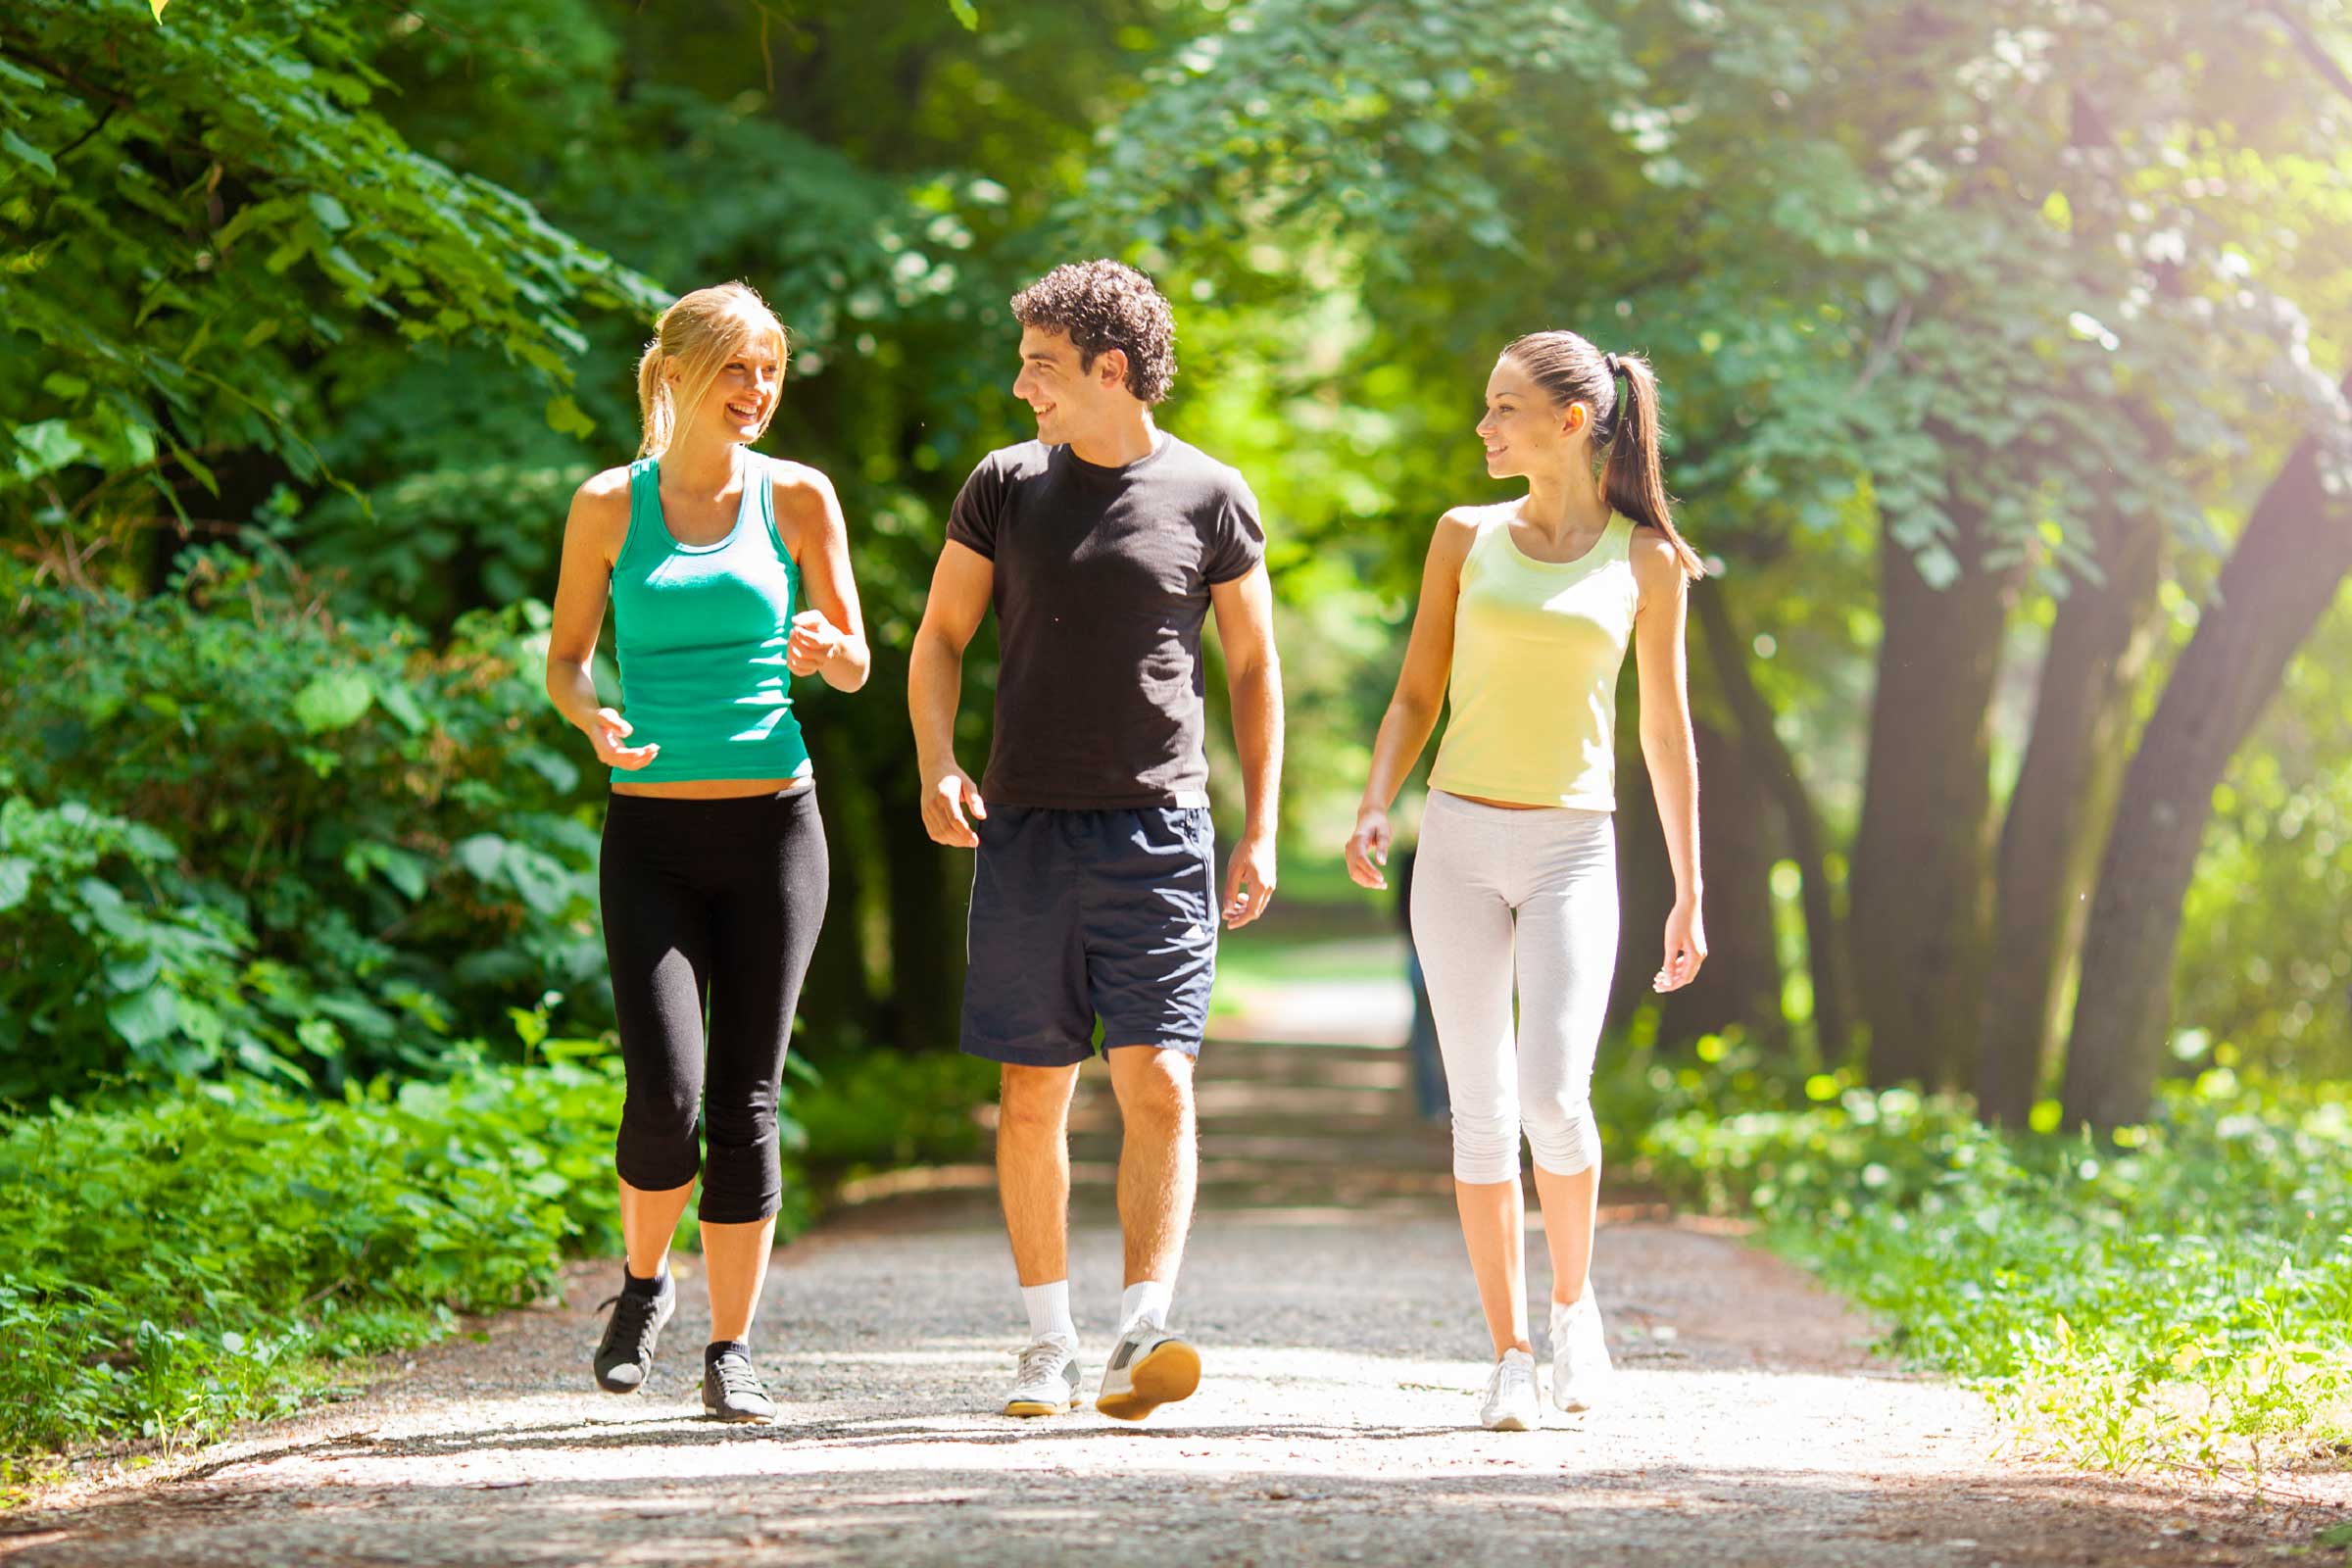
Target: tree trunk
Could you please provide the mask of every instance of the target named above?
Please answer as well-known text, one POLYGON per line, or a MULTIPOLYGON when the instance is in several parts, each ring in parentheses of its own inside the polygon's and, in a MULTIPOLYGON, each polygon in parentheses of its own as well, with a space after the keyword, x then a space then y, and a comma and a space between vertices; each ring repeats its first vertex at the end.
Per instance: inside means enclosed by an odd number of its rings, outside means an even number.
POLYGON ((857 756, 843 725, 810 723, 805 732, 817 777, 830 871, 827 909, 802 989, 798 1014, 806 1029, 794 1046, 821 1054, 840 1044, 859 1042, 872 1030, 873 1009, 859 939, 859 890, 865 875, 858 846, 866 839, 855 817, 854 791, 836 787, 856 777, 857 756))
POLYGON ((1982 513, 1970 503, 1953 506, 1958 577, 1938 591, 1922 578, 1911 552, 1888 537, 1882 543, 1883 623, 1863 807, 1850 878, 1850 932, 1858 1000, 1871 1035, 1869 1072, 1880 1085, 1914 1080, 1938 1088, 1965 1084, 1979 1034, 1990 905, 1989 716, 2015 570, 1987 568, 1982 513))
POLYGON ((2321 438, 2300 441, 2260 500, 2153 713, 2130 766, 2101 867, 2084 949, 2062 1095, 2067 1116, 2105 1129, 2135 1122, 2147 1114, 2169 1025, 2172 966, 2184 898, 2221 774, 2279 684, 2287 664, 2352 569, 2352 497, 2327 489, 2320 465, 2321 438))
MULTIPOLYGON (((1606 1027, 1613 1032, 1629 1023, 1643 1005, 1657 1001, 1650 984, 1658 967, 1664 923, 1673 906, 1674 882, 1651 783, 1633 733, 1633 721, 1622 721, 1617 753, 1617 806, 1615 825, 1619 890, 1620 933, 1606 1027)), ((1620 703, 1621 715, 1631 705, 1620 703)))
POLYGON ((893 772, 894 787, 885 796, 892 803, 880 815, 888 868, 891 975, 888 1005, 889 1042, 906 1051, 954 1050, 957 1044, 966 949, 964 928, 974 851, 950 851, 929 839, 916 804, 903 782, 915 777, 911 757, 893 772))
MULTIPOLYGON (((1740 740, 1709 722, 1694 723, 1699 772, 1706 791, 1701 851, 1708 958, 1691 984, 1664 998, 1660 1040, 1674 1043, 1719 1032, 1736 1023, 1771 1048, 1785 1045, 1787 1030, 1781 1006, 1781 981, 1769 880, 1777 850, 1769 794, 1754 775, 1740 740)), ((1662 957, 1662 928, 1652 926, 1626 930, 1620 937, 1629 958, 1641 960, 1643 988, 1662 957)), ((1672 882, 1669 868, 1664 893, 1671 909, 1672 882)))
POLYGON ((2161 524, 2108 510, 2093 518, 2094 550, 2103 582, 2075 575, 2058 611, 2039 678, 2032 736, 2008 808, 1999 847, 1994 939, 1977 1078, 1979 1112, 1988 1120, 2015 1126, 2025 1123, 2055 1047, 2064 981, 2081 950, 2091 883, 2123 775, 2132 703, 2156 641, 2154 615, 2164 536, 2161 524))
POLYGON ((1799 869, 1816 1039, 1824 1061, 1841 1062, 1852 1044, 1853 1016, 1844 933, 1837 915, 1828 870, 1824 832, 1794 760, 1776 730, 1770 706, 1756 687, 1746 662, 1748 649, 1732 615, 1723 586, 1711 586, 1691 594, 1691 604, 1707 646, 1718 684, 1735 718, 1752 776, 1775 800, 1783 821, 1788 847, 1799 869))

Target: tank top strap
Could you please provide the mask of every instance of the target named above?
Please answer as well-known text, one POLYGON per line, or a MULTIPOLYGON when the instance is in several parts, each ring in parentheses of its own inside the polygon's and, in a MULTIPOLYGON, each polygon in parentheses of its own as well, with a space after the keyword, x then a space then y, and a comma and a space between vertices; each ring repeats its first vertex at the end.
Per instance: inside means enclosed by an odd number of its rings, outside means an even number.
POLYGON ((1605 551, 1604 562, 1630 562, 1631 541, 1636 525, 1631 518, 1620 513, 1613 513, 1600 545, 1605 551))
POLYGON ((652 541, 667 531, 662 518, 659 490, 658 457, 649 456, 635 461, 629 466, 629 515, 622 547, 614 560, 615 575, 635 558, 654 548, 652 541))

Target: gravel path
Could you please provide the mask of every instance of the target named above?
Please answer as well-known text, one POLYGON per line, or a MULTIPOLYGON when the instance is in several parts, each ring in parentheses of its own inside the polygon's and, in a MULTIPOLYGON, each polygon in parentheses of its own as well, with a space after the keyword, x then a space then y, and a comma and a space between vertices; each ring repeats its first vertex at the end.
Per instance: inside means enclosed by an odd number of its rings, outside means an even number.
MULTIPOLYGON (((683 1302, 647 1394, 620 1399, 592 1391, 586 1365, 612 1264, 575 1268, 563 1304, 514 1313, 394 1367, 364 1396, 5 1524, 0 1552, 13 1568, 111 1564, 1200 1563, 1407 1562, 1763 1565, 2224 1564, 2304 1556, 2316 1530, 2352 1514, 2096 1477, 2005 1457, 1980 1398, 1873 1358, 1871 1327, 1724 1227, 1634 1209, 1611 1214, 1594 1274, 1624 1374, 1614 1406, 1520 1436, 1475 1430, 1484 1342, 1447 1198, 1443 1140, 1403 1113, 1403 1061, 1376 1048, 1212 1045, 1203 1089, 1204 1200, 1177 1309, 1206 1360, 1200 1394, 1134 1428, 1085 1412, 1040 1423, 994 1416, 1022 1332, 1010 1268, 981 1169, 879 1182, 818 1233, 778 1253, 757 1349, 784 1410, 773 1428, 724 1428, 700 1419, 701 1278, 686 1259, 683 1302)), ((1120 1282, 1104 1186, 1116 1141, 1099 1069, 1078 1114, 1074 1297, 1092 1371, 1099 1373, 1120 1282)), ((1539 1236, 1531 1237, 1533 1289, 1547 1290, 1539 1236)))

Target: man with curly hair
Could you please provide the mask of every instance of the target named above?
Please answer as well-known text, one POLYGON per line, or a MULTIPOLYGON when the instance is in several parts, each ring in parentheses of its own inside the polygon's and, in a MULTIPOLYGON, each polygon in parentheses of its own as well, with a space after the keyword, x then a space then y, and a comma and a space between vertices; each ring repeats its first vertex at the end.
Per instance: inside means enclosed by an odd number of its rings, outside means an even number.
POLYGON ((1038 439, 989 454, 956 498, 909 665, 909 698, 930 837, 976 851, 961 1050, 1003 1064, 997 1157, 1002 1200, 1031 1332, 1004 1413, 1039 1416, 1076 1408, 1081 1381, 1067 1281, 1067 1114, 1079 1067, 1102 1041, 1124 1127, 1118 1185, 1127 1288, 1096 1408, 1131 1421, 1197 1389, 1200 1357, 1166 1322, 1197 1183, 1193 1080, 1213 980, 1218 917, 1237 928, 1259 915, 1273 892, 1282 709, 1262 530, 1253 494, 1236 471, 1155 426, 1152 411, 1174 381, 1173 321, 1167 302, 1143 273, 1109 260, 1062 266, 1013 298, 1022 364, 1012 390, 1037 416, 1038 439), (1224 651, 1247 818, 1218 896, 1206 788, 1200 630, 1212 610, 1224 651), (958 766, 953 743, 964 649, 993 604, 1001 642, 994 743, 979 785, 958 766))

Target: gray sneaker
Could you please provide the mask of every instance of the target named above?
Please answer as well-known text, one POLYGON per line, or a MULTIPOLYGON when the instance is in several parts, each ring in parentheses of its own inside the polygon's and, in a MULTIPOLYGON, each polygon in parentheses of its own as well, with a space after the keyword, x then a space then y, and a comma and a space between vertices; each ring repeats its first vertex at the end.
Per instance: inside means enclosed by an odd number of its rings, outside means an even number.
POLYGON ((674 1314, 677 1297, 673 1279, 666 1269, 660 1278, 658 1291, 649 1293, 627 1290, 624 1269, 624 1290, 599 1305, 612 1310, 593 1361, 597 1384, 609 1393, 625 1394, 640 1391, 648 1377, 661 1331, 674 1314))
POLYGON ((1120 1420, 1141 1421, 1159 1405, 1187 1398, 1198 1389, 1200 1375, 1200 1356, 1192 1346, 1164 1330, 1143 1322, 1122 1335, 1107 1365, 1095 1407, 1102 1413, 1120 1420))
POLYGON ((1015 1383, 1004 1406, 1004 1415, 1018 1417, 1036 1417, 1065 1413, 1079 1406, 1082 1378, 1073 1343, 1058 1334, 1040 1337, 1020 1353, 1015 1383))
POLYGON ((702 1400, 708 1417, 732 1423, 772 1422, 777 1410, 747 1354, 731 1348, 707 1358, 702 1400))

